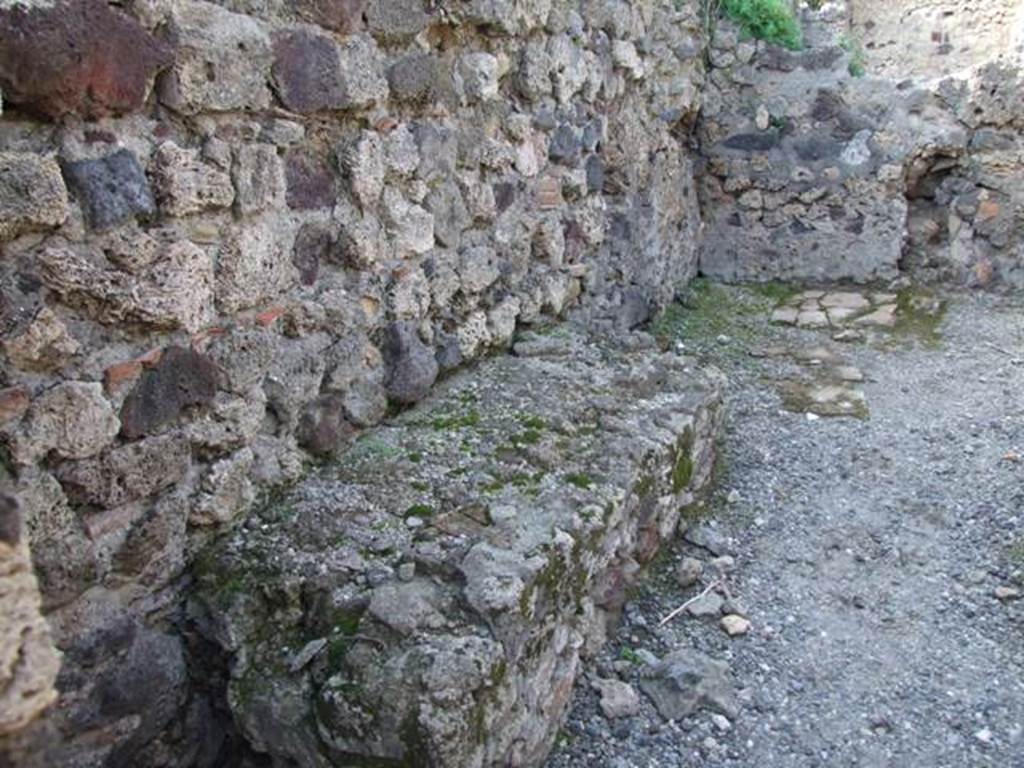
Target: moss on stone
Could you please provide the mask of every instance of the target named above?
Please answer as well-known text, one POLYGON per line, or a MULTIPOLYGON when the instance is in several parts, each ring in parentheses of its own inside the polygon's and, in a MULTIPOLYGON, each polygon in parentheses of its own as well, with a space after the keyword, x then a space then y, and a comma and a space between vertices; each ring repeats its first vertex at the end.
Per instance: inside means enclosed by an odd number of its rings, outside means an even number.
POLYGON ((692 455, 694 440, 693 429, 687 428, 677 441, 676 448, 676 456, 671 475, 672 493, 679 494, 688 487, 692 479, 694 471, 694 465, 692 455))
POLYGON ((479 425, 481 421, 481 417, 478 411, 474 409, 465 413, 459 414, 445 414, 436 416, 430 419, 429 426, 436 430, 442 431, 471 428, 479 425))
POLYGON ((525 445, 535 445, 541 441, 542 435, 540 431, 535 429, 530 428, 511 436, 510 440, 513 446, 518 447, 525 445))
POLYGON ((570 484, 584 490, 588 490, 592 488, 594 484, 593 479, 586 473, 578 472, 580 473, 570 473, 565 476, 565 480, 570 484))
POLYGON ((423 503, 411 505, 405 512, 405 517, 414 517, 426 519, 432 517, 435 513, 435 509, 429 505, 423 503))
POLYGON ((520 417, 520 422, 525 427, 531 430, 540 431, 547 429, 547 422, 542 418, 534 415, 526 414, 520 417))
POLYGON ((708 353, 715 358, 723 356, 749 365, 748 350, 772 331, 764 319, 776 306, 781 296, 794 294, 799 289, 776 283, 763 285, 733 286, 720 285, 701 278, 692 282, 679 301, 670 305, 652 324, 650 330, 664 347, 672 347, 677 340, 683 342, 689 352, 708 353))
POLYGON ((939 330, 947 309, 947 303, 931 293, 917 288, 908 288, 898 292, 895 333, 905 336, 912 336, 925 346, 934 348, 941 344, 942 337, 939 330))

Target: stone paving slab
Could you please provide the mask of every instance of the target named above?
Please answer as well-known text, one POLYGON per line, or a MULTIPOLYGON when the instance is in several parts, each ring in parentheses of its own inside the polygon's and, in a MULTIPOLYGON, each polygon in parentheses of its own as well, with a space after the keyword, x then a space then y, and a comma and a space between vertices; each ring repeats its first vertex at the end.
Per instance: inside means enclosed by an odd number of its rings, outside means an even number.
POLYGON ((597 651, 640 571, 677 528, 683 511, 710 479, 722 409, 721 377, 674 353, 659 352, 647 336, 629 337, 630 351, 569 332, 550 345, 537 335, 516 347, 523 353, 542 349, 543 356, 498 356, 445 382, 425 402, 365 436, 337 463, 324 466, 206 553, 199 569, 200 591, 192 611, 195 621, 231 658, 229 701, 235 720, 251 746, 285 765, 537 766, 546 757, 564 715, 583 654, 597 651))

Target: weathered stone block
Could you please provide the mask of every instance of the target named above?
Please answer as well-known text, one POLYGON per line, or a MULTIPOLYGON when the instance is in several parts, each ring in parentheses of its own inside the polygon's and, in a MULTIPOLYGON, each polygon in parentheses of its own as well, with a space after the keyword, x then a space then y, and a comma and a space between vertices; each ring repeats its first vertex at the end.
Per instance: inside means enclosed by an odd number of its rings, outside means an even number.
POLYGON ((391 41, 401 41, 413 37, 427 27, 431 19, 423 0, 369 0, 365 13, 369 32, 375 36, 391 41))
POLYGON ((197 331, 213 317, 213 266, 210 256, 195 244, 183 241, 161 247, 157 260, 135 275, 98 266, 96 261, 68 249, 48 248, 40 253, 41 277, 46 286, 60 296, 64 302, 83 311, 100 322, 113 325, 129 322, 164 329, 182 328, 189 331, 197 331))
POLYGON ((388 396, 392 401, 403 404, 412 404, 424 398, 436 380, 439 370, 433 351, 420 340, 414 323, 394 323, 385 330, 384 340, 381 348, 385 369, 385 379, 384 383, 388 396))
POLYGON ((439 72, 439 66, 436 57, 426 53, 414 53, 401 58, 390 67, 387 76, 392 98, 400 102, 415 104, 422 104, 432 101, 436 95, 439 72))
POLYGON ((358 137, 337 149, 337 158, 340 167, 347 177, 352 194, 364 209, 375 207, 383 191, 385 170, 384 159, 384 144, 379 134, 364 130, 358 137))
POLYGON ((203 162, 199 150, 181 148, 171 142, 164 142, 154 154, 152 172, 156 194, 163 211, 172 216, 184 216, 210 209, 229 207, 234 202, 235 193, 229 173, 203 162))
POLYGON ((148 497, 179 482, 188 470, 191 458, 189 446, 178 434, 154 437, 114 449, 99 457, 75 462, 65 462, 57 468, 56 475, 69 499, 75 503, 110 508, 148 497))
POLYGON ((255 498, 255 491, 249 474, 254 460, 252 449, 245 448, 232 455, 213 464, 204 478, 201 485, 202 491, 194 504, 189 516, 189 523, 196 525, 223 525, 247 512, 255 498))
POLYGON ((325 394, 305 407, 298 423, 298 440, 300 445, 308 451, 316 455, 325 456, 335 453, 349 445, 356 432, 355 427, 346 419, 343 396, 336 394, 325 394))
POLYGON ((499 91, 499 65, 497 59, 493 55, 482 52, 476 52, 462 57, 459 62, 459 71, 464 96, 469 103, 488 101, 497 98, 499 91))
POLYGON ((22 332, 3 341, 3 348, 9 360, 16 366, 26 371, 51 372, 63 366, 80 348, 78 342, 72 337, 63 321, 49 308, 43 307, 22 332))
POLYGON ((322 225, 314 224, 306 224, 298 231, 292 253, 292 262, 298 273, 300 284, 310 286, 315 284, 322 263, 334 262, 333 253, 338 246, 335 237, 331 231, 322 225))
POLYGON ((104 396, 101 383, 64 382, 49 390, 34 400, 19 430, 10 440, 12 458, 20 464, 29 465, 45 457, 52 451, 61 458, 76 459, 88 458, 103 451, 113 441, 121 425, 111 405, 104 396))
POLYGON ((164 351, 158 363, 152 368, 146 371, 126 398, 121 410, 121 431, 125 438, 135 439, 152 434, 178 417, 186 408, 211 403, 218 390, 219 372, 216 366, 205 356, 193 350, 172 346, 164 351))
POLYGON ((344 208, 341 213, 341 230, 338 240, 339 248, 335 251, 344 265, 361 270, 371 268, 386 258, 388 251, 387 237, 379 221, 370 214, 361 214, 352 208, 344 208))
POLYGON ((287 108, 298 113, 311 113, 320 111, 344 109, 350 105, 348 90, 342 71, 340 51, 332 37, 304 28, 284 31, 274 38, 275 59, 272 72, 278 95, 287 108))
POLYGON ((266 210, 284 208, 286 199, 286 180, 283 162, 278 154, 277 147, 269 144, 252 144, 239 147, 235 150, 232 177, 236 192, 235 205, 238 212, 244 216, 266 210))
POLYGON ((33 562, 46 609, 67 603, 94 584, 98 571, 96 558, 79 517, 69 506, 58 482, 47 472, 34 468, 20 471, 12 492, 21 502, 27 538, 31 542, 33 562))
POLYGON ((349 35, 359 30, 362 24, 362 16, 367 0, 296 0, 294 4, 298 13, 305 18, 314 23, 344 35, 349 35))
POLYGON ((337 193, 335 176, 327 162, 311 154, 300 152, 290 152, 285 161, 285 173, 287 184, 286 198, 289 207, 294 210, 313 210, 333 207, 337 200, 337 193))
POLYGON ((64 174, 69 186, 81 204, 87 221, 95 229, 107 229, 137 217, 152 215, 156 209, 149 183, 134 154, 125 148, 103 158, 68 163, 64 167, 64 174))
POLYGON ((385 189, 383 210, 384 218, 394 251, 395 257, 400 259, 423 254, 432 249, 435 243, 433 215, 420 206, 410 202, 395 188, 390 186, 385 189))
POLYGON ((0 242, 6 241, 26 232, 49 229, 61 225, 68 216, 68 197, 58 164, 52 159, 30 154, 2 152, 0 156, 0 242))
POLYGON ((282 237, 282 231, 270 221, 257 221, 243 226, 233 227, 225 234, 218 261, 216 277, 216 298, 218 307, 224 312, 231 313, 265 304, 292 286, 297 276, 291 260, 291 243, 287 237, 282 237))
POLYGON ((171 47, 153 37, 133 19, 102 0, 60 0, 52 3, 6 3, 0 10, 0 79, 5 99, 51 118, 74 114, 90 119, 136 111, 143 106, 156 72, 169 64, 172 57, 171 47))
POLYGON ((420 406, 355 443, 344 459, 315 474, 263 512, 261 524, 237 532, 216 547, 199 577, 211 635, 234 659, 228 699, 236 721, 253 748, 280 762, 327 763, 342 754, 348 762, 414 763, 455 768, 542 764, 569 701, 584 643, 603 634, 607 608, 619 605, 639 562, 648 562, 710 476, 720 404, 719 382, 696 373, 691 360, 652 351, 625 353, 570 334, 565 357, 500 357, 454 378, 420 406))
POLYGON ((211 3, 194 0, 183 0, 173 5, 168 25, 168 37, 178 46, 174 65, 163 77, 160 84, 160 100, 176 111, 186 114, 195 114, 207 111, 259 110, 270 106, 270 92, 267 83, 273 56, 270 38, 265 29, 251 17, 231 12, 211 3))

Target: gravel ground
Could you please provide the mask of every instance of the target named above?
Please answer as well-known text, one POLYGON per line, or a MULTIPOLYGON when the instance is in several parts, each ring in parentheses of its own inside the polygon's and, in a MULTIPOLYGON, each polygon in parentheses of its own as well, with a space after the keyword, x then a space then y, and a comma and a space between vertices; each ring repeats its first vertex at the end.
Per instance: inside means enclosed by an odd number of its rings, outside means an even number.
MULTIPOLYGON (((962 768, 966 766, 1024 767, 1024 598, 1013 599, 1012 590, 1024 591, 1024 363, 1024 304, 1021 300, 982 295, 950 295, 938 345, 923 336, 879 333, 859 344, 833 344, 829 332, 769 327, 770 304, 738 289, 713 288, 745 308, 735 326, 717 315, 705 323, 709 333, 688 333, 682 343, 726 371, 731 381, 725 468, 699 527, 718 553, 734 556, 735 568, 724 578, 734 601, 751 622, 749 633, 730 639, 714 617, 684 616, 659 629, 660 618, 714 581, 713 552, 681 540, 658 562, 625 610, 624 621, 600 657, 589 661, 549 768, 687 766, 962 768), (639 689, 648 652, 660 658, 677 648, 694 648, 729 665, 741 710, 730 719, 704 708, 678 721, 665 721, 642 693, 639 714, 612 720, 602 715, 592 679, 619 678, 639 689), (826 343, 863 372, 868 418, 813 418, 784 410, 775 381, 814 370, 786 356, 759 356, 767 345, 804 349, 826 343), (674 574, 684 556, 706 562, 702 582, 683 589, 674 574)), ((683 312, 672 332, 700 329, 703 317, 683 312)))

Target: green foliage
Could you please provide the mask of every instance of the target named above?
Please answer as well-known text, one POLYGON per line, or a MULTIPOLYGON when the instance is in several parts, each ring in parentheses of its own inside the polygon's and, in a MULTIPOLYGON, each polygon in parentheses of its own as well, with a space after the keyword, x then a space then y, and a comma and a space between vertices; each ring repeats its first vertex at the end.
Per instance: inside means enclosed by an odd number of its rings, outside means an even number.
POLYGON ((786 0, 723 0, 722 6, 727 16, 738 24, 745 34, 793 50, 799 50, 802 45, 802 36, 800 27, 791 7, 786 0))
POLYGON ((864 76, 866 59, 864 50, 859 41, 848 35, 844 34, 839 41, 840 47, 850 55, 850 61, 848 67, 849 74, 854 77, 860 77, 864 76))
POLYGON ((643 661, 637 652, 632 647, 625 646, 620 649, 619 658, 622 660, 627 661, 635 665, 642 665, 643 661))
POLYGON ((584 490, 590 489, 593 485, 593 479, 588 475, 584 473, 572 473, 565 476, 566 481, 575 486, 584 490))

